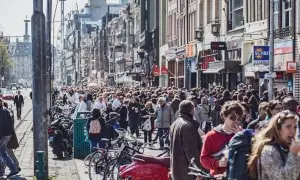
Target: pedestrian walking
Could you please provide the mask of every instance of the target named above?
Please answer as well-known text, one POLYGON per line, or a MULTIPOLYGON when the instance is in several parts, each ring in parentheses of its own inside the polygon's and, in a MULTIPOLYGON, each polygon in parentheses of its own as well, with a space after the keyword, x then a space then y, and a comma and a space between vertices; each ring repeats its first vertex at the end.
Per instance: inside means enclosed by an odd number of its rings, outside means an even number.
POLYGON ((300 151, 300 147, 299 142, 293 142, 296 137, 297 121, 299 121, 298 115, 294 112, 287 110, 285 110, 272 117, 268 126, 263 130, 256 135, 254 139, 254 143, 252 146, 252 152, 249 158, 248 166, 249 170, 249 174, 254 178, 259 180, 284 179, 295 180, 299 179, 300 169, 300 158, 298 154, 300 151))
MULTIPOLYGON (((21 169, 19 165, 19 162, 14 153, 13 150, 18 148, 19 146, 19 144, 15 131, 15 129, 7 145, 7 148, 6 149, 8 154, 17 167, 18 171, 21 171, 21 169)), ((13 124, 13 128, 14 126, 14 114, 12 110, 8 108, 8 104, 5 102, 4 101, 3 105, 10 113, 11 120, 13 124)), ((0 167, 1 170, 2 167, 0 167)), ((1 166, 1 163, 0 165, 1 166)))
MULTIPOLYGON (((199 155, 201 151, 202 145, 201 137, 198 133, 198 129, 200 125, 198 122, 193 119, 194 113, 194 102, 187 100, 185 100, 180 103, 179 112, 179 118, 171 125, 170 132, 170 140, 171 168, 172 180, 193 180, 197 177, 195 177, 188 175, 189 170, 188 168, 190 163, 193 158, 195 163, 198 167, 202 167, 200 163, 199 155)), ((201 179, 199 176, 197 179, 201 179)))
POLYGON ((120 127, 126 130, 127 130, 129 117, 128 114, 129 99, 125 99, 118 112, 120 115, 120 127))
POLYGON ((20 91, 18 91, 18 95, 15 96, 14 100, 14 104, 16 107, 17 113, 17 117, 18 121, 20 118, 21 120, 22 108, 24 105, 24 100, 23 96, 22 96, 20 91))
MULTIPOLYGON (((0 100, 0 145, 0 164, 4 164, 6 166, 10 169, 10 174, 7 175, 8 178, 13 176, 19 173, 17 167, 7 152, 7 145, 10 140, 12 135, 14 134, 14 130, 13 123, 11 120, 11 117, 9 111, 5 108, 3 107, 2 100, 0 100)), ((0 169, 0 177, 3 177, 4 173, 4 172, 5 171, 0 169)))
MULTIPOLYGON (((169 134, 169 129, 173 121, 174 123, 175 119, 175 116, 173 111, 171 107, 171 105, 167 104, 165 99, 164 97, 160 97, 158 101, 158 105, 156 109, 155 114, 156 118, 155 125, 158 129, 158 134, 160 146, 160 150, 164 148, 164 141, 162 138, 165 134, 169 134)), ((166 143, 170 142, 169 141, 167 137, 166 139, 166 143)))
POLYGON ((96 151, 95 150, 94 148, 98 147, 100 148, 104 148, 104 143, 101 142, 101 138, 105 137, 104 136, 106 126, 105 123, 104 119, 102 119, 100 109, 93 109, 91 114, 92 116, 92 117, 88 119, 88 121, 86 125, 86 127, 88 134, 88 138, 90 142, 90 152, 96 151))
POLYGON ((145 106, 146 107, 141 110, 141 121, 143 125, 142 129, 144 133, 144 141, 145 143, 149 142, 149 144, 152 140, 152 135, 154 128, 154 118, 150 115, 154 113, 154 109, 152 107, 152 103, 149 101, 148 101, 145 106), (149 125, 151 126, 148 126, 149 125))

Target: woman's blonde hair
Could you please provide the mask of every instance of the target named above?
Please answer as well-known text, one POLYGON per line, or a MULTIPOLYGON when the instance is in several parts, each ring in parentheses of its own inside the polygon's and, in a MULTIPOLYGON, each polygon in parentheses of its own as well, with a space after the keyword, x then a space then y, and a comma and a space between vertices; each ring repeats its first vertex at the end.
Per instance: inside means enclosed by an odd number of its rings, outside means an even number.
POLYGON ((257 165, 257 161, 260 156, 264 146, 267 145, 280 144, 284 145, 286 143, 281 138, 280 134, 280 130, 284 122, 289 119, 293 119, 297 120, 298 118, 297 114, 294 113, 288 110, 286 110, 279 113, 273 117, 272 118, 269 123, 268 126, 257 134, 255 136, 252 143, 252 152, 249 158, 248 164, 248 168, 250 176, 256 177, 257 165))

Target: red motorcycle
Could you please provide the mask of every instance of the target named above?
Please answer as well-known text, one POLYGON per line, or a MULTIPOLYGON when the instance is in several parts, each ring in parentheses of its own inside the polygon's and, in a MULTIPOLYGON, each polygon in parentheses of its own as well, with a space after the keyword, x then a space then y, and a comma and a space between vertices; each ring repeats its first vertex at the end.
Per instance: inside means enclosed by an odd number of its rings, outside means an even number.
POLYGON ((119 170, 119 176, 121 179, 130 180, 170 180, 169 172, 170 164, 170 157, 155 157, 138 154, 133 156, 132 158, 133 162, 131 164, 127 165, 121 166, 119 170))

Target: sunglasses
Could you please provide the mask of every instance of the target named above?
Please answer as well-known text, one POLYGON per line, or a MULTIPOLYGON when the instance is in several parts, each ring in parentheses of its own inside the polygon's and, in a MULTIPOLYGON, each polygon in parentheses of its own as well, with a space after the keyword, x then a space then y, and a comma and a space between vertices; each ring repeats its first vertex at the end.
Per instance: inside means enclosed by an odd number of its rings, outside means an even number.
POLYGON ((236 114, 233 114, 229 116, 229 119, 232 121, 236 122, 240 122, 241 118, 243 117, 236 114))

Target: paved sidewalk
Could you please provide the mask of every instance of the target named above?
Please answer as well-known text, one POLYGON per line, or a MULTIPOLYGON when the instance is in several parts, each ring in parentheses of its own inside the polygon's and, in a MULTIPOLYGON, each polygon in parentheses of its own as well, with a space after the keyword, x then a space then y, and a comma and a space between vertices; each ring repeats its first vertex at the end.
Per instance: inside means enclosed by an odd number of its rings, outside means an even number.
MULTIPOLYGON (((22 171, 18 175, 10 179, 22 180, 26 179, 32 180, 34 176, 34 165, 33 142, 33 132, 31 131, 32 125, 32 113, 31 111, 27 118, 25 122, 21 125, 17 132, 18 139, 20 140, 20 148, 16 149, 15 154, 19 161, 22 171)), ((49 177, 53 177, 57 180, 79 180, 78 173, 73 159, 57 160, 51 151, 52 149, 49 147, 48 149, 49 177)), ((9 174, 8 170, 6 174, 9 174)))

